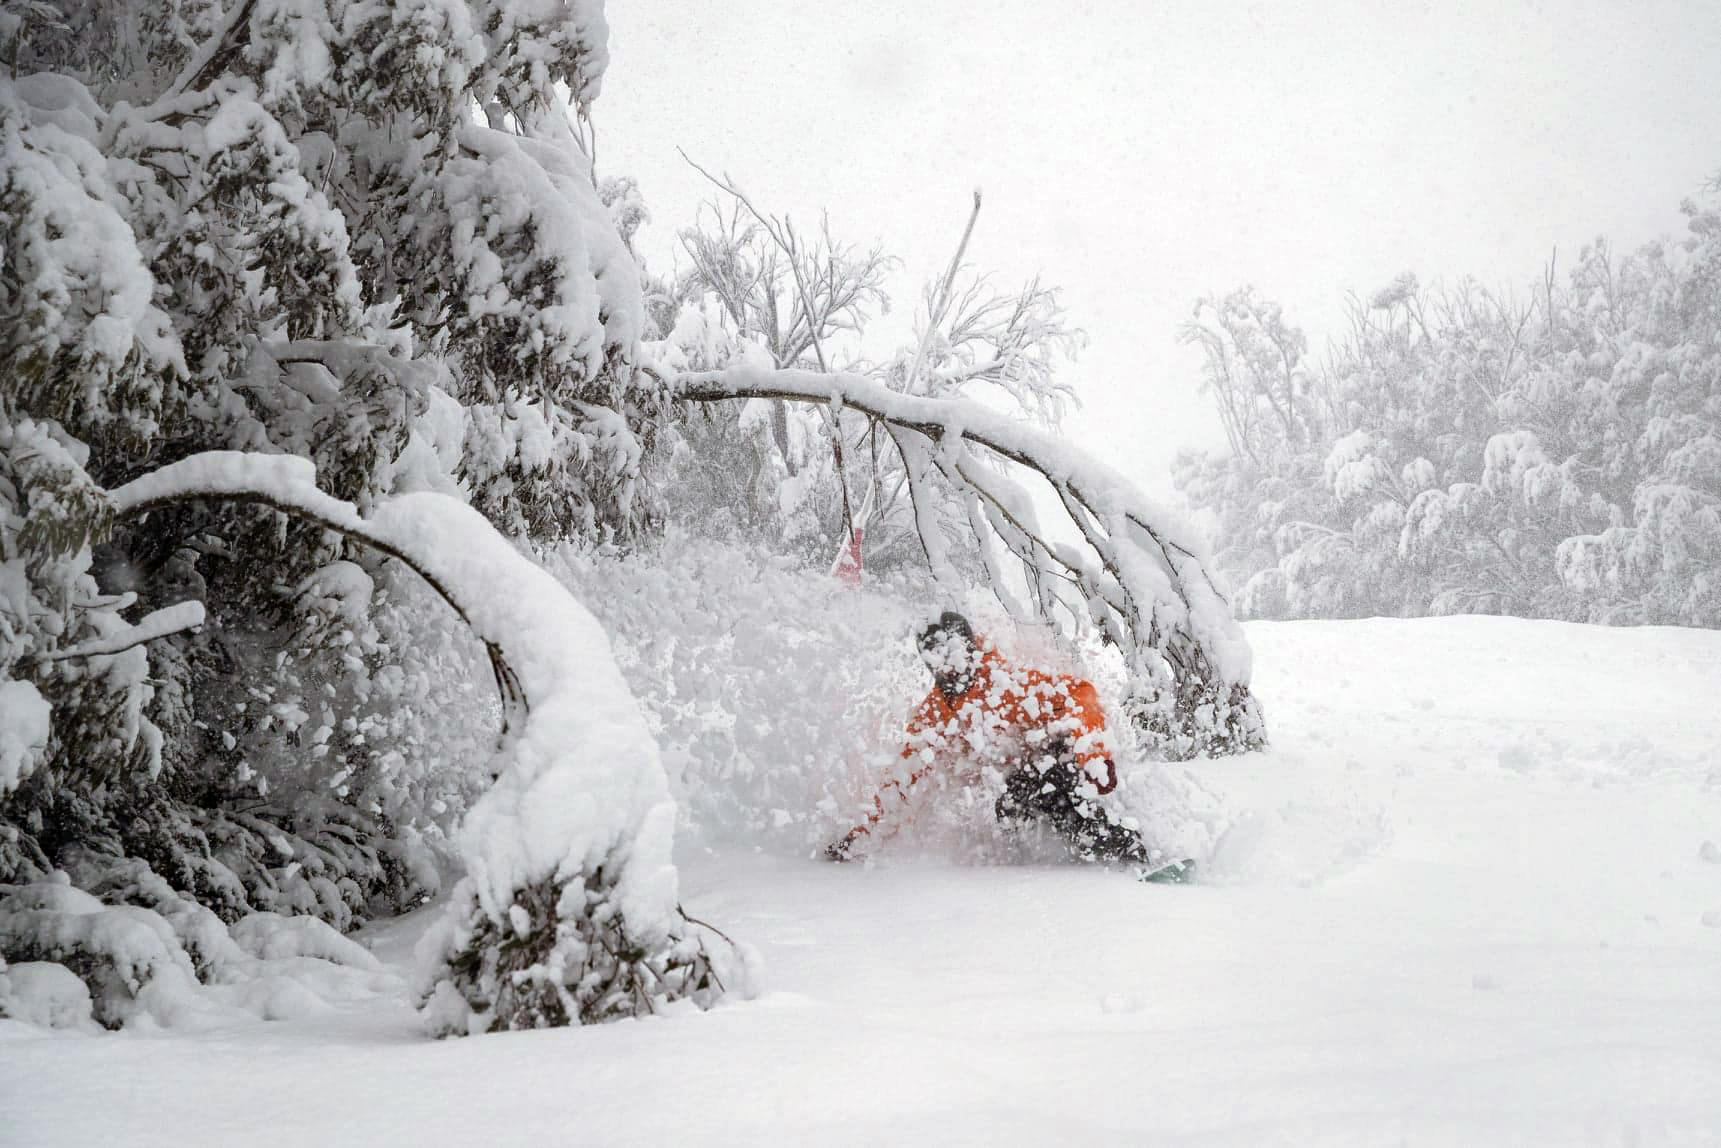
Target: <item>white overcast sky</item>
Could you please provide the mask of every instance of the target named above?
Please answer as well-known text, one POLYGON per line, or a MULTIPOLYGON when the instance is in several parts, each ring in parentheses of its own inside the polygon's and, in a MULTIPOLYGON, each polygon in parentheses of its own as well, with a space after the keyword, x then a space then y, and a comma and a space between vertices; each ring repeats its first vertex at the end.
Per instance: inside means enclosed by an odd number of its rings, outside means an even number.
POLYGON ((1683 229, 1677 205, 1721 169, 1721 2, 1671 3, 1284 3, 922 0, 911 4, 815 0, 610 0, 611 64, 596 111, 599 173, 634 175, 655 218, 642 237, 647 260, 662 268, 706 189, 675 149, 735 178, 763 208, 812 224, 825 208, 839 238, 883 245, 904 261, 893 324, 915 304, 919 283, 948 261, 976 186, 986 198, 968 262, 1011 283, 1037 272, 1056 285, 1091 344, 1069 371, 1086 405, 1066 429, 1156 494, 1169 492, 1167 463, 1178 446, 1219 442, 1218 428, 1196 386, 1198 358, 1174 336, 1197 296, 1253 281, 1321 344, 1347 290, 1367 293, 1407 269, 1430 281, 1472 274, 1490 286, 1524 287, 1558 247, 1562 266, 1598 233, 1625 247, 1683 229))

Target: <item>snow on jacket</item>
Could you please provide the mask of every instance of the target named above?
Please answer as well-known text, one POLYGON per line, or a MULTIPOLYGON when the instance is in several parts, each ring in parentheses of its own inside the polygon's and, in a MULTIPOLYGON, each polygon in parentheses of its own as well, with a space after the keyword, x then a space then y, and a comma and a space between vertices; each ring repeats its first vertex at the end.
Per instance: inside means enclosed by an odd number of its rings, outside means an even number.
POLYGON ((1093 685, 1072 676, 1010 665, 995 649, 976 636, 981 659, 965 692, 951 700, 936 685, 913 711, 907 726, 907 740, 900 757, 913 763, 905 778, 889 778, 873 798, 873 809, 848 837, 866 833, 886 817, 900 814, 911 801, 911 788, 938 770, 963 779, 977 778, 982 765, 991 764, 1006 769, 1031 761, 1035 754, 1063 742, 1072 757, 1068 766, 1081 769, 1100 795, 1110 793, 1116 786, 1116 769, 1105 748, 1105 715, 1093 685))

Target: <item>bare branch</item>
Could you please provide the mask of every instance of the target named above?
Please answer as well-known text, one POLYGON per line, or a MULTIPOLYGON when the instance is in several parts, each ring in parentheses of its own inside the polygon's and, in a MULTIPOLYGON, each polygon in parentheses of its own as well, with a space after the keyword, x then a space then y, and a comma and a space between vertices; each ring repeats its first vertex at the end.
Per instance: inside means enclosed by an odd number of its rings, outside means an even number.
POLYGON ((905 380, 905 388, 913 392, 931 338, 941 324, 952 286, 973 231, 981 206, 982 198, 980 189, 976 188, 973 194, 973 206, 962 235, 936 296, 930 300, 926 326, 918 345, 914 360, 905 380))

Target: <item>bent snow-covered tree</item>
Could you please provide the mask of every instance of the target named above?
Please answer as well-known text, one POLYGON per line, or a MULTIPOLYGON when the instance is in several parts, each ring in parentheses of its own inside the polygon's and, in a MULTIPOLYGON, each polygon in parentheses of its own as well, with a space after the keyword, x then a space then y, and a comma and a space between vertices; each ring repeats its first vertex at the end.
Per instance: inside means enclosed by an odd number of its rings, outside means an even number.
POLYGON ((422 950, 427 1017, 440 1035, 585 1023, 650 1012, 659 1004, 687 998, 706 1006, 724 992, 719 966, 678 908, 676 872, 670 857, 675 811, 654 741, 596 620, 547 572, 520 554, 469 505, 432 491, 380 499, 367 516, 316 488, 314 465, 296 457, 207 451, 142 476, 112 492, 112 514, 121 521, 195 500, 256 502, 308 520, 403 561, 431 584, 489 649, 505 706, 493 786, 470 810, 457 836, 466 870, 442 924, 422 950))
POLYGON ((0 882, 38 881, 58 869, 86 889, 135 860, 230 923, 256 910, 317 915, 343 931, 423 902, 457 860, 452 829, 484 786, 482 651, 374 550, 310 523, 232 501, 187 500, 83 538, 72 528, 90 496, 200 451, 237 450, 311 459, 328 493, 366 510, 393 496, 429 489, 460 497, 516 541, 625 536, 650 518, 650 485, 639 482, 656 390, 633 366, 643 317, 639 275, 581 134, 607 62, 607 30, 600 0, 340 0, 165 4, 149 0, 61 0, 0 12, 0 349, 0 692, 52 713, 45 738, 33 717, 0 778, 0 882), (208 624, 98 659, 57 656, 149 612, 194 598, 207 606, 208 624))
POLYGON ((925 555, 941 585, 958 581, 946 558, 943 524, 936 519, 931 487, 941 481, 959 496, 994 592, 1012 615, 1066 625, 1091 624, 1123 654, 1130 673, 1129 715, 1153 746, 1170 759, 1242 752, 1265 743, 1260 707, 1250 690, 1251 651, 1208 567, 1203 546, 1178 520, 1146 499, 1122 475, 1053 437, 971 401, 904 394, 860 375, 738 366, 721 371, 684 373, 671 380, 675 398, 698 402, 753 399, 814 403, 861 413, 884 426, 901 457, 925 555), (1050 485, 1081 542, 1074 546, 1041 527, 1030 493, 998 463, 1002 461, 1036 474, 1050 485), (996 550, 999 543, 1018 561, 1027 601, 1019 596, 996 550))

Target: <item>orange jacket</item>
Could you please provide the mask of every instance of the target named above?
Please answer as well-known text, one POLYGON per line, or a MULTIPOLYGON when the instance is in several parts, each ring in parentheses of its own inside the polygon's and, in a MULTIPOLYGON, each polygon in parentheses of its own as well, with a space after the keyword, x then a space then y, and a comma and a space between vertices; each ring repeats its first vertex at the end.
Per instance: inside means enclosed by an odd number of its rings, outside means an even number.
POLYGON ((865 824, 854 828, 848 839, 867 833, 891 812, 910 802, 910 789, 941 766, 951 770, 959 761, 985 755, 991 741, 1023 742, 1030 755, 1036 746, 1067 739, 1074 751, 1074 761, 1101 794, 1110 793, 1116 786, 1116 769, 1104 746, 1105 718, 1097 693, 1091 683, 1066 675, 1050 675, 1037 670, 1011 666, 991 646, 976 638, 982 657, 967 691, 951 701, 935 686, 913 712, 907 726, 908 738, 900 757, 921 759, 904 779, 888 779, 875 796, 865 824))

